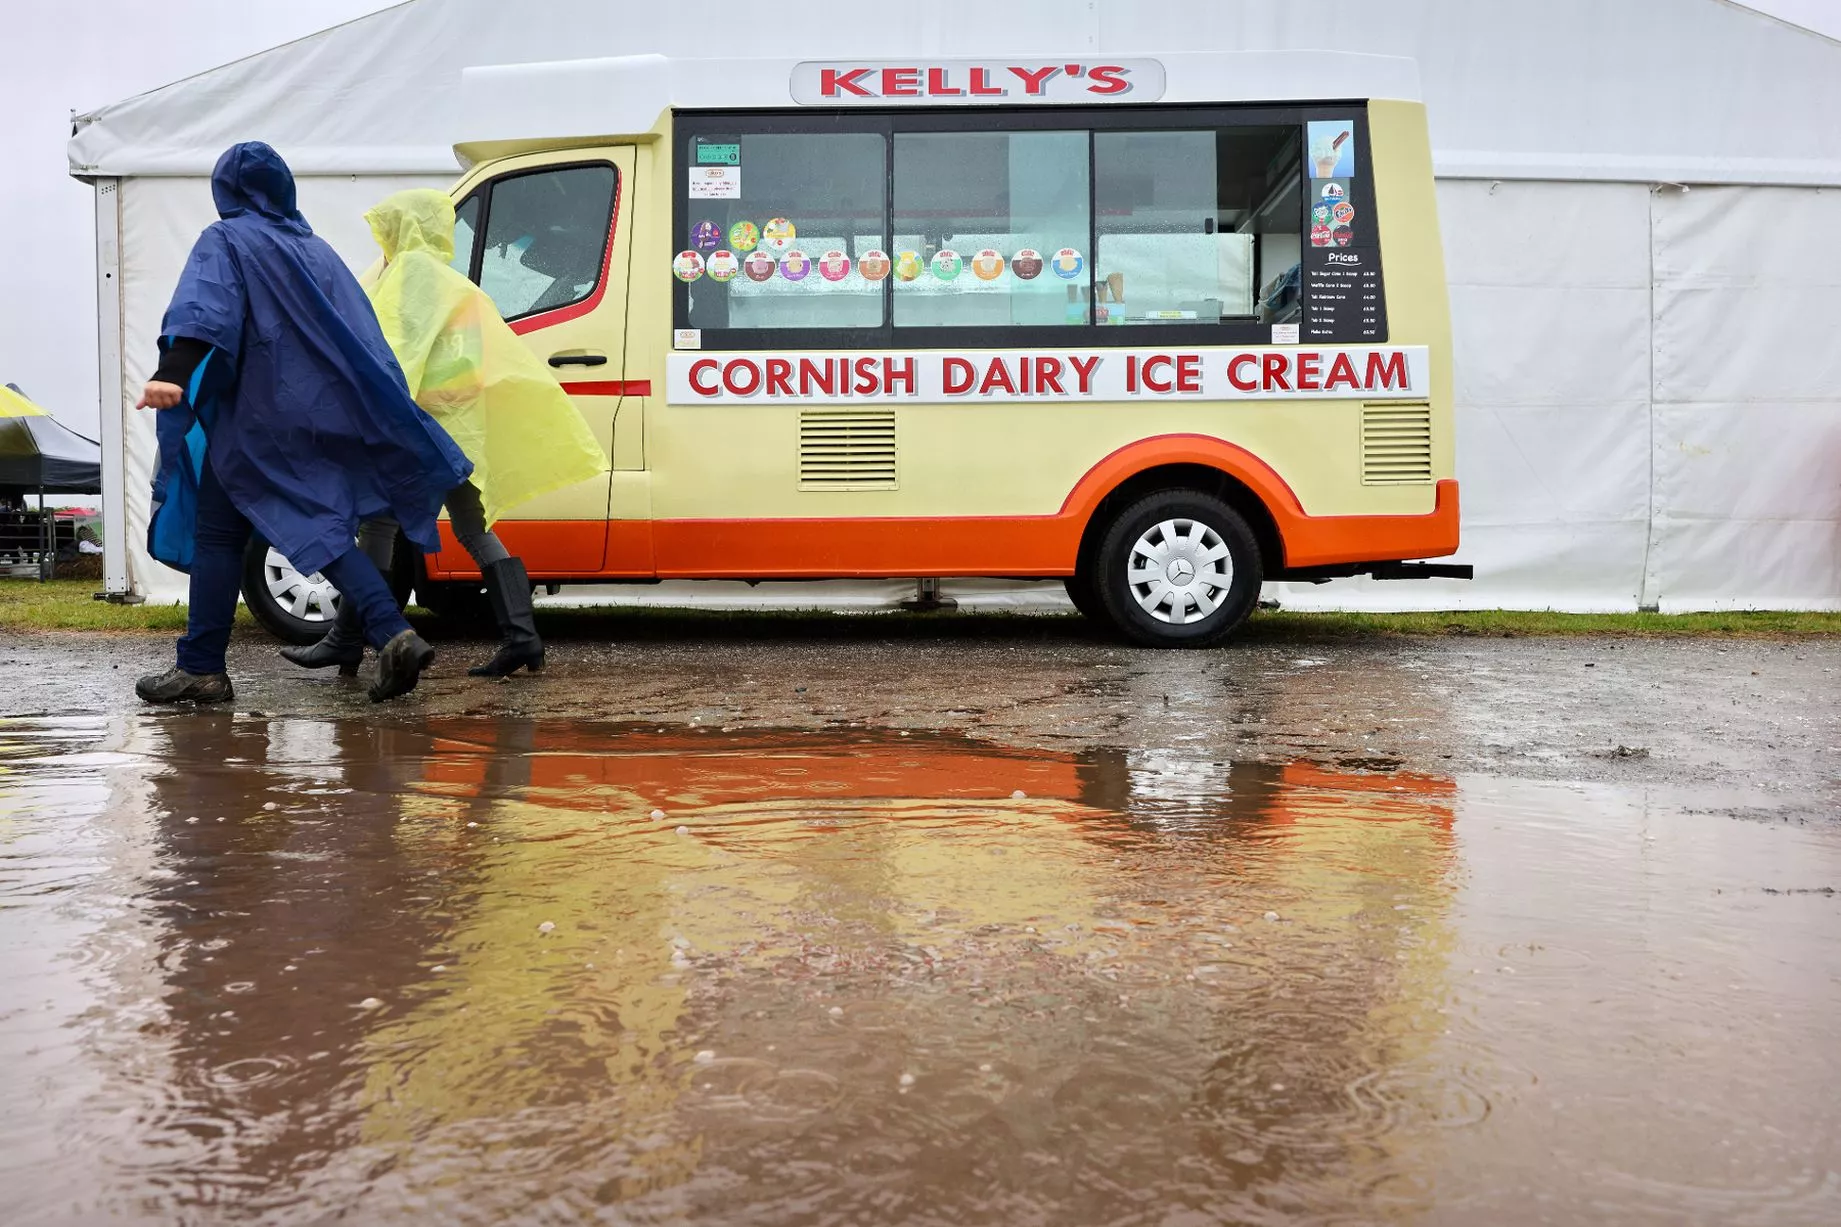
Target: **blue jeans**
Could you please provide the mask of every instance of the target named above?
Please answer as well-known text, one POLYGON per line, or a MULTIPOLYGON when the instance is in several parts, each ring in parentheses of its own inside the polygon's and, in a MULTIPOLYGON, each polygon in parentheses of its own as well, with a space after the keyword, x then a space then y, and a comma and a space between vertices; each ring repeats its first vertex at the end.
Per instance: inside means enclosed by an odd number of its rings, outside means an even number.
MULTIPOLYGON (((186 672, 197 675, 226 672, 225 657, 241 585, 244 553, 252 529, 221 487, 207 460, 199 486, 186 632, 177 642, 177 665, 186 672)), ((365 634, 373 646, 381 647, 400 631, 410 629, 380 572, 355 546, 324 567, 323 573, 362 614, 365 634)))

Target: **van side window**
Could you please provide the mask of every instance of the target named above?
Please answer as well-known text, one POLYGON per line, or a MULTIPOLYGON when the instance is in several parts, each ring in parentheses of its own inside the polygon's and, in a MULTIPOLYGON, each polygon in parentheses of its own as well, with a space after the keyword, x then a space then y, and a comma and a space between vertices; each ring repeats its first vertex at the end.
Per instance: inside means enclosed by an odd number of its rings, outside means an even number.
POLYGON ((884 298, 880 279, 887 276, 887 139, 879 133, 715 133, 693 137, 685 147, 687 189, 685 227, 673 251, 673 273, 688 284, 688 326, 698 328, 795 329, 875 328, 884 324, 884 298))
POLYGON ((1296 125, 1167 131, 1099 131, 1094 138, 1096 225, 1095 271, 1096 323, 1158 325, 1260 319, 1261 290, 1297 268, 1301 257, 1302 168, 1301 137, 1296 125))
POLYGON ((616 169, 603 164, 548 169, 505 177, 492 183, 485 207, 484 239, 476 280, 507 321, 560 308, 586 300, 600 283, 610 238, 617 183, 616 169))
POLYGON ((456 207, 456 219, 453 257, 450 265, 463 275, 471 276, 478 222, 483 200, 483 192, 477 191, 456 207))
POLYGON ((896 133, 894 137, 894 324, 901 327, 1041 326, 1088 323, 1086 276, 1080 265, 1089 237, 1088 132, 1076 131, 896 133))

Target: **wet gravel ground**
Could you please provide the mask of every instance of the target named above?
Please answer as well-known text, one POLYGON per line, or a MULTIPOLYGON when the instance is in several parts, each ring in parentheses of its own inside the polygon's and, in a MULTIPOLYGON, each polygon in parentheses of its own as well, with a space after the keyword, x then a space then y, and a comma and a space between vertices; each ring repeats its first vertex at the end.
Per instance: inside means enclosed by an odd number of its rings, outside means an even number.
MULTIPOLYGON (((1075 750, 1102 745, 1226 751, 1237 761, 1315 761, 1344 768, 1464 773, 1662 788, 1709 812, 1834 821, 1841 809, 1841 641, 1576 638, 1397 638, 1327 642, 1257 642, 1204 652, 1140 651, 1094 637, 1078 619, 906 620, 887 624, 854 618, 796 623, 651 619, 614 628, 620 639, 551 636, 547 672, 498 682, 467 678, 463 668, 491 652, 486 641, 438 641, 443 656, 415 694, 387 705, 369 704, 360 682, 296 670, 278 658, 273 640, 241 631, 230 656, 238 711, 280 716, 356 717, 385 724, 452 715, 636 720, 737 729, 885 728, 955 732, 1016 746, 1075 750)), ((163 635, 12 633, 0 645, 0 715, 135 711, 134 678, 171 662, 170 639, 163 635)))

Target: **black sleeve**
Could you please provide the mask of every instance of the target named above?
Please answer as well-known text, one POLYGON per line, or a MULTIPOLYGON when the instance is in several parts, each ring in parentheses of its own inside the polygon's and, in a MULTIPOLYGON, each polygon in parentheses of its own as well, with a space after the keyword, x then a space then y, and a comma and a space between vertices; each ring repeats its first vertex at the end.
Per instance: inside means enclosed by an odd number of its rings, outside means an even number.
POLYGON ((176 337, 169 340, 163 338, 161 358, 157 369, 152 377, 153 381, 173 384, 183 388, 188 385, 195 371, 211 351, 212 347, 205 342, 189 337, 176 337))

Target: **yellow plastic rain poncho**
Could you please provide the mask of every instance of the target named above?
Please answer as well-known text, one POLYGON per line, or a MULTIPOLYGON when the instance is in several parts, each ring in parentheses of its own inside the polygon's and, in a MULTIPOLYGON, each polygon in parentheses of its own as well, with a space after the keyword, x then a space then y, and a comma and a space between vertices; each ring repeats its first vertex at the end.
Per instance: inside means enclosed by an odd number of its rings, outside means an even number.
POLYGON ((488 527, 513 507, 539 495, 607 473, 609 462, 584 420, 548 370, 503 321, 487 294, 453 268, 455 214, 451 198, 436 189, 413 189, 391 195, 364 215, 387 263, 363 279, 385 336, 402 366, 411 394, 447 431, 475 466, 471 481, 479 488, 488 527))

